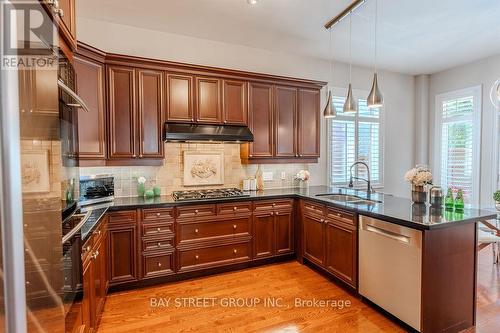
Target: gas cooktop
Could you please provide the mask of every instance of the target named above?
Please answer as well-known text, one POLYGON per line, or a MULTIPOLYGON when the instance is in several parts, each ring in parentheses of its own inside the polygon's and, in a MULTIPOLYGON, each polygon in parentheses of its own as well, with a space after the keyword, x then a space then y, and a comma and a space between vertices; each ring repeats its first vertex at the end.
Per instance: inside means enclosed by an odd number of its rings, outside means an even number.
POLYGON ((235 188, 224 188, 220 189, 195 190, 179 191, 175 191, 171 194, 175 201, 190 201, 205 200, 221 198, 249 197, 249 194, 245 194, 242 190, 235 188))

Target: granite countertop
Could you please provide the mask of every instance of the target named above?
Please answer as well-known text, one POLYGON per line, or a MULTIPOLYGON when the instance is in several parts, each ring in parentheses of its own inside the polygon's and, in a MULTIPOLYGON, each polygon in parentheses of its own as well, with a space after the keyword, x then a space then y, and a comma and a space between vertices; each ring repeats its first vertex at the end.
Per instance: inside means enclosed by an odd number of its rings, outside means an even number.
POLYGON ((381 193, 374 193, 369 196, 365 191, 352 189, 336 188, 324 186, 313 186, 306 189, 296 188, 272 189, 255 192, 248 192, 248 197, 226 198, 198 201, 200 200, 176 202, 171 196, 162 196, 151 199, 132 197, 115 198, 113 205, 109 207, 109 211, 140 208, 169 207, 193 204, 201 204, 251 200, 261 200, 277 198, 298 198, 312 200, 319 203, 375 218, 416 229, 425 230, 492 219, 496 218, 496 211, 465 207, 464 212, 451 212, 425 205, 414 204, 411 200, 381 193), (331 200, 323 196, 317 196, 324 194, 336 194, 338 193, 349 194, 376 201, 372 204, 361 204, 345 203, 331 200))

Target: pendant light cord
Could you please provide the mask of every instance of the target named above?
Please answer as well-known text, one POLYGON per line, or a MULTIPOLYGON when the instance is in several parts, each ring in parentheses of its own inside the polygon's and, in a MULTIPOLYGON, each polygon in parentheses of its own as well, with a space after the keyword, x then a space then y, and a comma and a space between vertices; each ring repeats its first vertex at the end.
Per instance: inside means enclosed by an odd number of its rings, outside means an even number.
POLYGON ((377 73, 377 40, 378 16, 378 0, 375 0, 375 22, 375 36, 374 41, 375 39, 374 52, 374 72, 377 73))
POLYGON ((352 83, 352 11, 349 15, 349 62, 350 60, 349 69, 349 82, 352 83))
POLYGON ((332 44, 333 46, 332 39, 332 28, 329 29, 330 37, 329 44, 330 60, 330 77, 332 80, 332 85, 333 83, 333 49, 332 44))

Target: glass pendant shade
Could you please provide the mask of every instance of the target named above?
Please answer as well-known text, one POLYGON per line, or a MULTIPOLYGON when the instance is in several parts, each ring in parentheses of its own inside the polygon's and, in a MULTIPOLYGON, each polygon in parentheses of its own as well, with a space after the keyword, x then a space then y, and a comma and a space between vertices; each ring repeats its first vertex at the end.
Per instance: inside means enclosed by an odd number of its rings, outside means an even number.
POLYGON ((329 90, 327 99, 328 98, 326 106, 325 106, 323 114, 325 118, 334 118, 336 115, 336 111, 335 106, 332 101, 332 94, 329 90))
POLYGON ((375 73, 374 76, 372 85, 371 90, 367 98, 367 106, 370 108, 378 108, 383 106, 383 95, 382 95, 378 86, 378 80, 377 73, 375 73))
POLYGON ((353 96, 351 83, 349 83, 348 92, 343 108, 343 112, 346 113, 357 112, 358 110, 358 106, 356 101, 353 96))

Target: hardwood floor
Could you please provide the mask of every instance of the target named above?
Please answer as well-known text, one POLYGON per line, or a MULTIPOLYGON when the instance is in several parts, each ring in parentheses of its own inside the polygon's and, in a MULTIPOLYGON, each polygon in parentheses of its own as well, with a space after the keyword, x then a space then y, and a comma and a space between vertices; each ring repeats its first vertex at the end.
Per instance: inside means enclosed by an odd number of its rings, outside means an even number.
MULTIPOLYGON (((217 275, 208 277, 125 292, 115 293, 108 296, 98 333, 127 332, 296 332, 405 332, 403 328, 313 270, 296 262, 288 262, 217 275), (306 300, 318 299, 325 300, 351 301, 351 305, 342 309, 330 307, 294 307, 294 297, 306 300), (207 303, 207 307, 177 306, 175 298, 216 298, 214 307, 207 303), (257 298, 262 302, 254 306, 228 308, 224 302, 229 298, 237 298, 246 299, 257 298), (265 306, 263 303, 266 298, 282 298, 282 307, 265 306), (171 299, 168 307, 158 299, 171 299), (151 298, 155 302, 163 306, 151 307, 151 298)), ((484 249, 479 255, 478 298, 478 326, 473 332, 487 333, 500 331, 500 270, 499 265, 493 265, 490 249, 484 249)))

